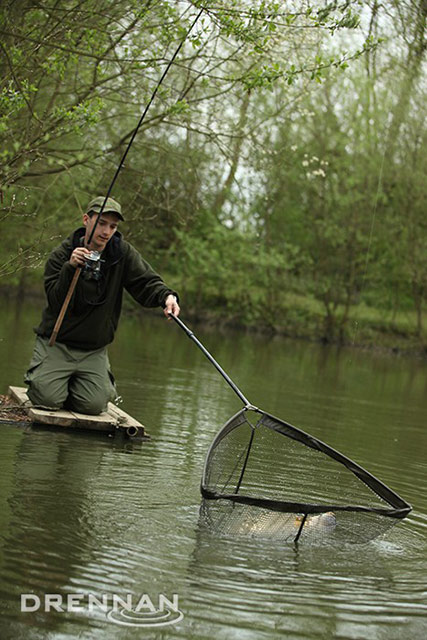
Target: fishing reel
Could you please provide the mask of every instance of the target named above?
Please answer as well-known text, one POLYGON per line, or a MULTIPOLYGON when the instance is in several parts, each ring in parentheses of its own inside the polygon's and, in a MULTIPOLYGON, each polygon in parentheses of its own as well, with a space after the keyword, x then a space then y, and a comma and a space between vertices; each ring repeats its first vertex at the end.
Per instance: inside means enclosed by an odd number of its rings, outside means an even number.
POLYGON ((82 274, 85 279, 93 279, 97 281, 101 279, 101 262, 104 262, 101 259, 101 253, 97 251, 91 251, 85 258, 85 263, 82 274))

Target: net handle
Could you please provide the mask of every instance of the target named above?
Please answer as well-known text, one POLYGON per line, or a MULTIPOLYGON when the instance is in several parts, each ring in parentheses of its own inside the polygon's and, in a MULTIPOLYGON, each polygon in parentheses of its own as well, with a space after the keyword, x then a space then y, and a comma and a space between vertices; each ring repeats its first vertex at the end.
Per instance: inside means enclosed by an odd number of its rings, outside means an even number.
POLYGON ((180 319, 171 312, 168 313, 169 317, 173 319, 187 335, 200 349, 225 380, 248 409, 256 409, 249 401, 224 370, 195 335, 180 319))

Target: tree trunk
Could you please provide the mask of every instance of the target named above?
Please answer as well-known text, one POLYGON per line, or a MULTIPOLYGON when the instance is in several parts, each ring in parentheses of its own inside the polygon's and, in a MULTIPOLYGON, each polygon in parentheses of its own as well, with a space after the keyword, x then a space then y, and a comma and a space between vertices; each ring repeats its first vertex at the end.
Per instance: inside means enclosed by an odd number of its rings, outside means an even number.
POLYGON ((244 138, 243 133, 246 120, 250 97, 250 92, 248 91, 245 95, 242 102, 240 112, 239 121, 237 125, 233 149, 232 148, 231 162, 227 176, 221 188, 217 193, 214 201, 213 208, 214 212, 218 215, 221 211, 232 187, 238 166, 244 138))
POLYGON ((418 0, 416 8, 414 10, 414 17, 415 21, 412 41, 408 46, 408 53, 405 67, 406 71, 403 82, 400 87, 398 99, 392 114, 392 119, 389 130, 386 151, 386 157, 391 160, 394 155, 399 132, 404 120, 409 107, 412 90, 415 82, 421 71, 423 59, 426 48, 425 34, 427 13, 427 4, 426 0, 418 0))

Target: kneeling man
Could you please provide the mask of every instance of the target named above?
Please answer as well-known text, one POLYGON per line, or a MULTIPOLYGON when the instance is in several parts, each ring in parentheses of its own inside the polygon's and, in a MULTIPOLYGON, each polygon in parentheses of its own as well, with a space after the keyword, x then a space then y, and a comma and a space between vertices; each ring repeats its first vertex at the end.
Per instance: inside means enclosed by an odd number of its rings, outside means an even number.
POLYGON ((46 264, 44 278, 47 305, 43 313, 41 323, 35 330, 37 337, 33 356, 25 377, 28 388, 28 396, 33 404, 54 409, 64 408, 78 412, 96 415, 105 410, 108 402, 116 395, 114 381, 108 360, 107 345, 113 341, 121 311, 123 289, 125 289, 144 307, 162 306, 166 316, 179 314, 178 295, 166 286, 161 278, 130 243, 126 242, 118 231, 119 221, 124 220, 119 202, 109 198, 97 225, 96 220, 104 201, 104 197, 98 197, 90 202, 83 217, 83 226, 74 231, 61 245, 53 250, 46 264), (77 267, 83 268, 54 346, 49 346, 48 342, 77 267), (93 256, 91 252, 99 252, 100 260, 90 260, 93 256), (89 241, 94 226, 95 230, 89 245, 89 241))

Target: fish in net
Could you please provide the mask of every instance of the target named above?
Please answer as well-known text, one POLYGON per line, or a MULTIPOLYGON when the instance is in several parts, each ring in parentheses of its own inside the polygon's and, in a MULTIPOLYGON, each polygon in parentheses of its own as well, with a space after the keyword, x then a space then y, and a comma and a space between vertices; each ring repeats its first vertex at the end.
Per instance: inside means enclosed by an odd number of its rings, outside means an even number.
POLYGON ((245 407, 229 420, 214 439, 206 457, 201 486, 202 498, 201 519, 219 534, 274 539, 284 542, 325 541, 364 543, 384 533, 412 510, 410 505, 383 483, 359 465, 318 439, 279 419, 258 409, 245 407))
POLYGON ((365 543, 384 533, 411 511, 411 506, 395 492, 358 464, 315 437, 252 405, 207 350, 179 318, 172 316, 217 369, 243 402, 245 406, 227 422, 215 437, 206 456, 201 485, 202 500, 201 519, 216 534, 228 536, 240 536, 288 542, 309 542, 365 543))

